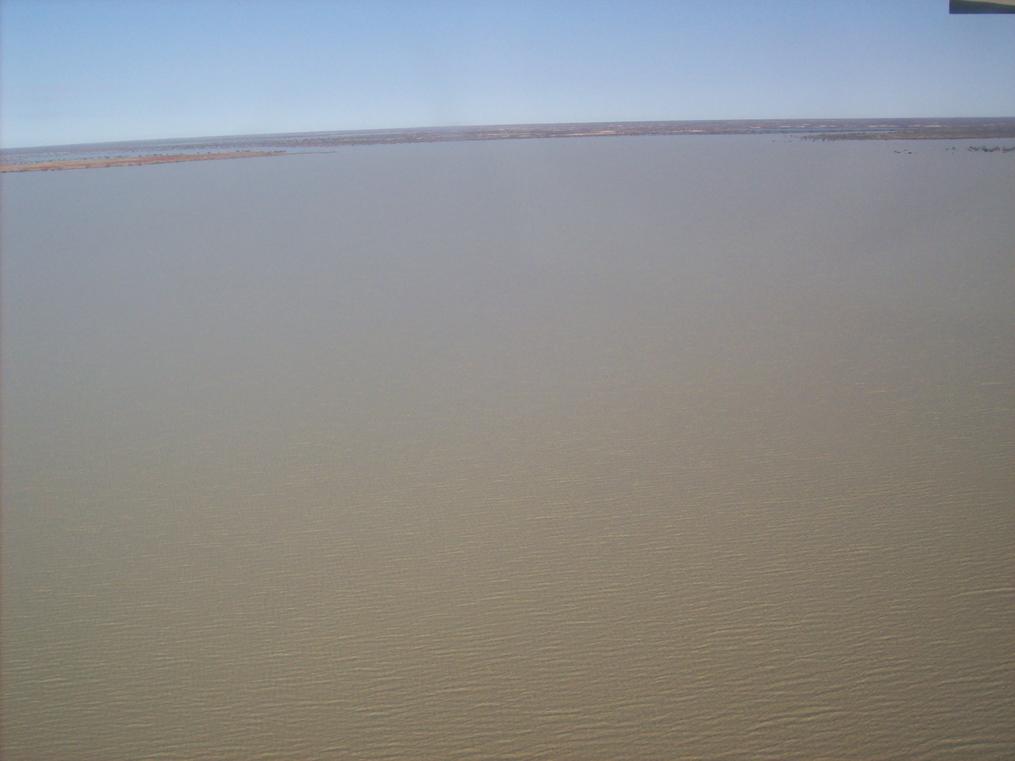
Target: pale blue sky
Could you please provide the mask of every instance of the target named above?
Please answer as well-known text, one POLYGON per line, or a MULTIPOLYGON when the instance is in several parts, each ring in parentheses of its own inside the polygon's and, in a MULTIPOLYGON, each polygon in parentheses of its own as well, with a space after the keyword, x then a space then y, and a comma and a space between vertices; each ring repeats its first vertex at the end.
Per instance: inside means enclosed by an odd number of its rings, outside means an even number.
POLYGON ((458 124, 657 119, 1015 115, 1015 16, 948 16, 946 0, 768 0, 574 1, 361 2, 172 0, 0 0, 0 143, 8 147, 145 138, 458 124))

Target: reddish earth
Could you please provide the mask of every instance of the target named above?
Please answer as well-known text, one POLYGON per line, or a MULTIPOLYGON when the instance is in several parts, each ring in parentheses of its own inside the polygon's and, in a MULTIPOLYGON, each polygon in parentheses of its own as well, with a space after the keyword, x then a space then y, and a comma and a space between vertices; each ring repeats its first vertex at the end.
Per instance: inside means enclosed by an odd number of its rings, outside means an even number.
POLYGON ((168 163, 258 157, 280 155, 283 151, 236 151, 230 152, 169 155, 143 156, 65 160, 19 164, 0 164, 0 172, 54 171, 59 170, 135 166, 168 163))

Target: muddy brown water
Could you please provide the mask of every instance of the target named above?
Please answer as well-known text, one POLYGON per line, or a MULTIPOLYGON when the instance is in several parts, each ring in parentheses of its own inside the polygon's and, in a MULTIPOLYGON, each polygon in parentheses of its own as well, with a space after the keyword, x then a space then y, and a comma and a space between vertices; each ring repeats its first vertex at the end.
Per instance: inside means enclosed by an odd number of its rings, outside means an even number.
POLYGON ((1005 759, 1015 751, 1015 159, 942 143, 814 143, 771 137, 677 137, 355 147, 332 154, 12 176, 2 178, 2 723, 5 761, 155 759, 1005 759))

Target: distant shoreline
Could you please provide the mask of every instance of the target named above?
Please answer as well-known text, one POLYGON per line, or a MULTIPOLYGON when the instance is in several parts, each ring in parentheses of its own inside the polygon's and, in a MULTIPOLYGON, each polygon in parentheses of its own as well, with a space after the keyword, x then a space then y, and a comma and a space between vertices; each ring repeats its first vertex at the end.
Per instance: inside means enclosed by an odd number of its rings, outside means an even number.
POLYGON ((72 169, 101 168, 322 152, 339 147, 361 145, 591 137, 707 135, 783 135, 812 140, 877 140, 994 139, 1015 138, 1015 117, 986 118, 898 119, 840 119, 736 120, 578 123, 416 128, 236 136, 11 149, 0 153, 0 172, 52 171, 72 169))

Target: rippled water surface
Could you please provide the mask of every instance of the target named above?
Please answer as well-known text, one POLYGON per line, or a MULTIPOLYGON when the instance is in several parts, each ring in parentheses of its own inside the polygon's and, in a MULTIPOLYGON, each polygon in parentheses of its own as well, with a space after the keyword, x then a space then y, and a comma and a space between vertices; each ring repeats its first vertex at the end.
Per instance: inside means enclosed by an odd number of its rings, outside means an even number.
POLYGON ((2 179, 3 331, 3 755, 6 761, 169 759, 1009 759, 1015 746, 1015 159, 927 142, 807 143, 759 136, 367 146, 322 155, 6 176, 2 179))

